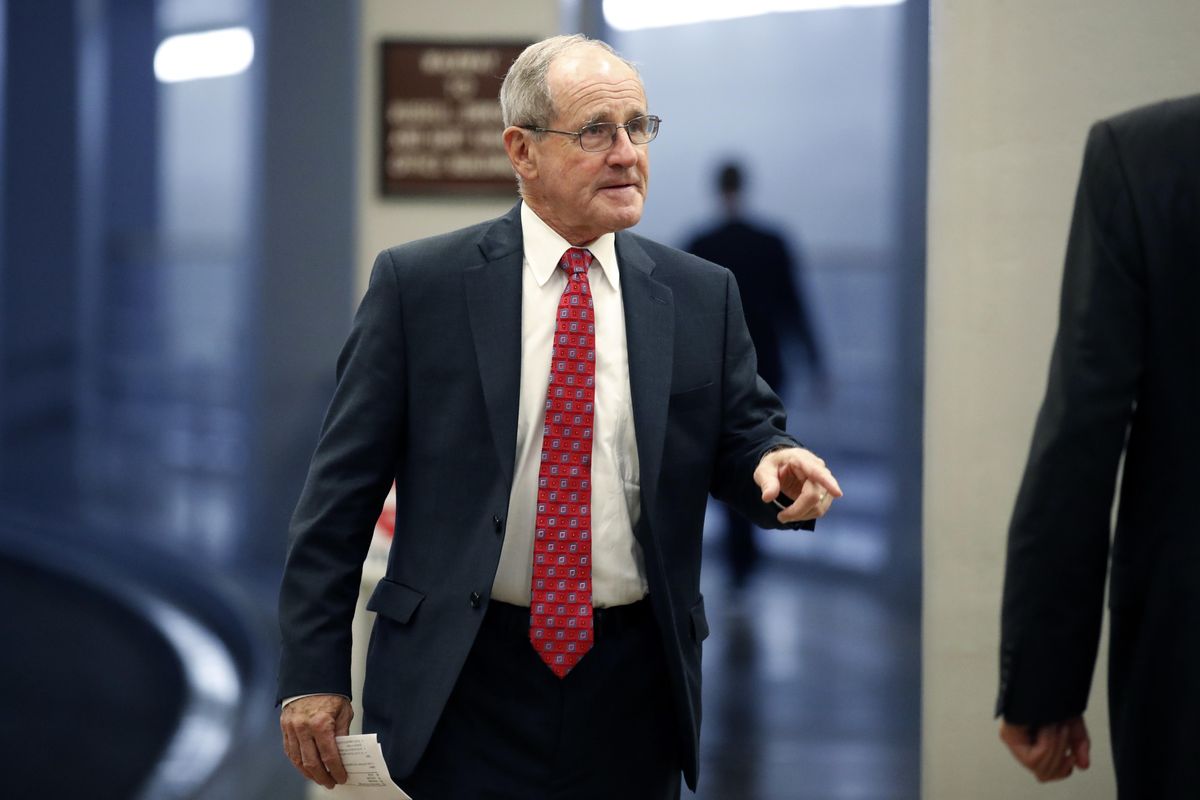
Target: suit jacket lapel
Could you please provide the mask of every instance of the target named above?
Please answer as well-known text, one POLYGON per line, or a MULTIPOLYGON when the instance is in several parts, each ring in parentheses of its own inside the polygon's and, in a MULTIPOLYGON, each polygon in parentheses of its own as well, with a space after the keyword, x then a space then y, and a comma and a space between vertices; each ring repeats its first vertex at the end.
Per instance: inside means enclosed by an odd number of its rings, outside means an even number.
POLYGON ((674 318, 673 294, 670 288, 651 277, 656 265, 631 235, 618 232, 616 242, 619 261, 626 330, 632 409, 641 478, 641 491, 645 507, 652 510, 656 501, 657 476, 661 468, 666 431, 669 396, 672 378, 674 318))
POLYGON ((485 261, 465 270, 464 278, 470 324, 489 421, 500 464, 510 489, 513 481, 520 388, 520 374, 523 248, 519 204, 492 225, 480 241, 479 247, 485 261))

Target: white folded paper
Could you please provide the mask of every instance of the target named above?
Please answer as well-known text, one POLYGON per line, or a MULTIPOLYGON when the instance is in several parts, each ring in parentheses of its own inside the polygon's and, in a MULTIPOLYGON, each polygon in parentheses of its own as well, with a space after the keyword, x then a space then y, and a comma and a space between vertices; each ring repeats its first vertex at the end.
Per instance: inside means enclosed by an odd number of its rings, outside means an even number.
POLYGON ((353 736, 338 736, 336 740, 343 765, 349 777, 347 783, 336 786, 330 793, 337 796, 337 800, 413 800, 410 796, 392 782, 383 756, 381 747, 376 734, 365 734, 353 736))

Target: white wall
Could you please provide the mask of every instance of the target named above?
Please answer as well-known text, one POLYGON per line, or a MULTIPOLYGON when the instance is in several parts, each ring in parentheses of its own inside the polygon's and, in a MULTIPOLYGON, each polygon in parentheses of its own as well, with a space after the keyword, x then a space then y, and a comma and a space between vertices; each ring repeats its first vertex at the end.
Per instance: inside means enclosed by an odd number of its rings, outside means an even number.
POLYGON ((469 225, 503 214, 516 200, 515 188, 511 198, 493 196, 480 198, 438 197, 384 198, 379 195, 378 164, 379 155, 380 42, 386 38, 443 40, 534 41, 559 32, 559 0, 511 0, 502 4, 484 0, 456 0, 447 3, 434 0, 363 0, 358 132, 359 152, 359 200, 358 265, 363 289, 375 254, 386 247, 469 225))
POLYGON ((1098 669, 1087 719, 1093 732, 1093 771, 1040 789, 999 743, 991 714, 996 690, 999 607, 1006 529, 1048 368, 1068 225, 1087 127, 1095 119, 1162 98, 1200 91, 1200 4, 1192 0, 1087 0, 983 2, 972 0, 932 0, 930 164, 924 508, 925 534, 923 797, 933 800, 983 800, 1020 797, 1098 798, 1115 796, 1104 706, 1105 670, 1098 669))

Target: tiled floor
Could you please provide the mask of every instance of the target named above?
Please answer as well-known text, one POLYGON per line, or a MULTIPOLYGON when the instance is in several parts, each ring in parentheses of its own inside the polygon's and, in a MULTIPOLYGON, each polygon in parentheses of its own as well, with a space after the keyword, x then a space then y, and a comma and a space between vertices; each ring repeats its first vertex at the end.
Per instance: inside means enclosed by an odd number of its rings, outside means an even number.
POLYGON ((769 559, 739 599, 726 590, 718 553, 708 553, 704 588, 712 632, 704 652, 704 710, 700 792, 684 796, 701 800, 887 800, 919 797, 919 610, 882 595, 867 579, 817 571, 791 559, 769 559))

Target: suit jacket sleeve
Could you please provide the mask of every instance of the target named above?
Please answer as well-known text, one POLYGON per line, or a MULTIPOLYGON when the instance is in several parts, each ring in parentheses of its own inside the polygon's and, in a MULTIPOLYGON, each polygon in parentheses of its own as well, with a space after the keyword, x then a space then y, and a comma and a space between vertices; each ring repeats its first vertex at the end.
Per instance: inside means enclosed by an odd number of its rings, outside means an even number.
POLYGON ((1086 706, 1101 626, 1114 486, 1142 370, 1145 329, 1145 279, 1136 218, 1120 146, 1109 124, 1101 122, 1091 129, 1075 206, 1063 280, 1059 328, 1053 352, 1048 385, 1010 527, 1003 598, 1000 685, 996 713, 1015 723, 1040 724, 1080 715, 1086 706))
POLYGON ((762 503, 760 489, 753 479, 754 471, 767 451, 781 447, 800 446, 796 440, 786 433, 786 412, 778 397, 758 375, 755 351, 745 322, 739 291, 732 273, 726 272, 726 322, 722 393, 723 423, 712 489, 713 495, 731 505, 757 525, 766 528, 813 529, 814 521, 783 525, 775 518, 779 510, 772 504, 762 503))
POLYGON ((351 623, 358 597, 363 562, 373 534, 374 527, 394 475, 401 442, 405 399, 403 330, 395 268, 386 250, 376 260, 370 283, 337 364, 337 385, 291 526, 291 546, 281 585, 279 610, 282 644, 278 699, 309 693, 336 693, 350 696, 351 623))

